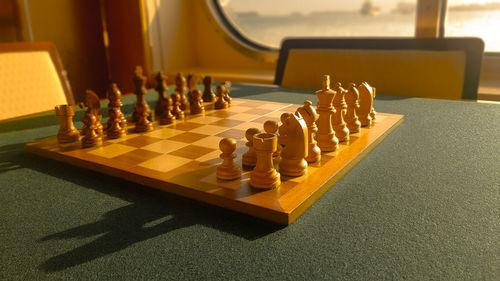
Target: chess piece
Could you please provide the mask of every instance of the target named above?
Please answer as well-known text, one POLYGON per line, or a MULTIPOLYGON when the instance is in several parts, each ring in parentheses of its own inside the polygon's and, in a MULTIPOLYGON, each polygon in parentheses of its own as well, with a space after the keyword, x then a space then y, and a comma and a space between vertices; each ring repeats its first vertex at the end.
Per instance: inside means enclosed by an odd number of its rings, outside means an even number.
POLYGON ((147 108, 140 104, 136 106, 137 113, 139 117, 139 118, 135 125, 134 131, 137 132, 142 132, 149 131, 153 130, 153 126, 152 122, 147 119, 149 115, 147 111, 147 108))
POLYGON ((246 130, 245 134, 246 140, 247 138, 246 146, 248 147, 248 151, 242 155, 242 165, 252 167, 256 165, 257 157, 257 155, 253 146, 253 136, 256 134, 260 133, 260 130, 257 128, 250 128, 246 130))
POLYGON ((370 114, 373 108, 373 103, 372 88, 368 83, 364 82, 358 86, 359 98, 359 104, 358 117, 362 127, 370 127, 372 124, 372 118, 370 114))
POLYGON ((234 163, 234 158, 238 157, 234 152, 236 148, 236 140, 229 138, 223 138, 219 143, 219 147, 223 154, 220 154, 220 158, 223 159, 223 163, 218 166, 216 171, 216 175, 218 179, 225 180, 233 180, 241 177, 241 168, 234 163))
POLYGON ((56 116, 60 123, 60 127, 57 135, 57 139, 59 143, 69 143, 74 142, 79 140, 80 132, 75 128, 72 117, 74 116, 74 110, 72 106, 66 104, 64 105, 59 105, 55 106, 55 110, 56 116))
POLYGON ((224 84, 224 99, 228 104, 228 106, 230 106, 232 101, 232 99, 229 95, 229 91, 231 86, 231 82, 229 81, 225 81, 224 84))
POLYGON ((107 134, 108 138, 118 138, 127 134, 127 121, 122 111, 121 112, 121 107, 123 104, 120 99, 121 99, 121 92, 115 83, 111 83, 109 89, 107 93, 109 101, 108 106, 108 111, 107 134), (116 125, 112 123, 117 122, 118 119, 119 124, 116 125), (115 127, 110 131, 109 132, 111 126, 115 127), (112 119, 111 116, 115 116, 112 119))
POLYGON ((103 127, 101 123, 102 117, 99 98, 97 94, 91 90, 87 90, 85 96, 85 100, 84 104, 88 107, 86 112, 90 112, 96 117, 96 121, 94 125, 96 134, 98 134, 102 139, 103 133, 103 127))
POLYGON ((133 78, 134 87, 135 87, 134 93, 136 96, 136 104, 132 116, 132 121, 137 122, 141 117, 141 115, 146 114, 148 118, 151 113, 150 108, 145 99, 145 96, 147 92, 146 86, 147 78, 143 74, 142 66, 137 66, 135 71, 135 75, 133 78), (138 111, 141 110, 141 113, 138 111))
POLYGON ((97 128, 96 123, 97 123, 97 119, 93 112, 91 111, 87 111, 84 116, 83 120, 81 121, 84 123, 84 127, 82 129, 82 134, 83 136, 81 140, 82 147, 85 148, 96 146, 102 144, 102 137, 96 132, 97 128))
POLYGON ((262 189, 271 189, 276 187, 281 184, 280 173, 276 171, 273 165, 272 158, 272 154, 277 148, 277 136, 274 134, 263 133, 259 133, 254 135, 253 145, 255 149, 257 155, 257 159, 256 166, 250 174, 250 185, 255 188, 262 189))
POLYGON ((203 80, 204 86, 203 96, 202 97, 204 102, 212 102, 214 101, 216 96, 212 89, 212 77, 210 76, 205 76, 203 80))
POLYGON ((217 109, 224 109, 228 108, 228 103, 225 99, 224 97, 225 95, 225 86, 221 85, 218 85, 216 89, 217 94, 217 98, 214 104, 214 108, 217 109))
POLYGON ((156 92, 157 90, 159 97, 155 109, 155 114, 160 123, 158 124, 163 125, 170 124, 175 121, 175 116, 171 112, 173 108, 172 105, 172 101, 167 95, 167 89, 166 76, 159 72, 155 78, 157 82, 156 92))
MULTIPOLYGON (((175 80, 176 86, 175 92, 179 95, 179 99, 178 101, 180 110, 185 111, 188 107, 188 102, 185 96, 186 88, 186 80, 182 74, 178 73, 175 80)), ((189 79, 191 76, 190 74, 189 79)))
POLYGON ((336 93, 329 88, 330 80, 330 75, 323 75, 323 86, 321 90, 316 91, 316 95, 318 99, 317 113, 320 115, 317 121, 318 131, 316 134, 316 138, 317 144, 321 151, 324 152, 335 151, 338 147, 339 142, 334 132, 332 127, 331 116, 335 113, 335 109, 332 105, 332 101, 336 93))
POLYGON ((336 112, 332 116, 332 127, 339 142, 349 141, 349 131, 344 120, 345 113, 346 115, 347 106, 345 102, 344 95, 346 94, 346 90, 342 87, 340 82, 337 82, 335 88, 336 94, 332 102, 336 112))
POLYGON ((199 114, 204 113, 204 109, 202 97, 202 94, 200 90, 196 88, 194 88, 190 91, 189 96, 190 110, 190 114, 194 115, 195 114, 199 114))
POLYGON ((314 138, 315 133, 319 130, 316 125, 316 120, 318 119, 318 115, 316 111, 312 105, 311 101, 307 100, 302 107, 298 108, 297 111, 303 118, 307 126, 308 132, 308 153, 305 159, 308 163, 312 163, 317 162, 321 160, 321 153, 320 149, 317 145, 317 143, 314 138))
MULTIPOLYGON (((269 121, 264 122, 263 128, 266 133, 274 134, 278 135, 278 132, 279 126, 278 122, 271 120, 267 120, 269 121)), ((276 151, 273 152, 273 163, 276 168, 280 160, 280 155, 282 148, 278 141, 278 143, 276 151)))
POLYGON ((308 165, 305 158, 308 154, 308 135, 307 126, 304 120, 300 114, 284 113, 281 116, 281 120, 282 124, 279 128, 279 133, 278 142, 284 146, 281 152, 281 160, 279 164, 279 172, 284 175, 291 176, 300 176, 306 174, 308 165))
POLYGON ((358 91, 354 83, 350 83, 345 96, 345 100, 347 104, 347 108, 345 118, 346 123, 348 128, 351 133, 356 133, 360 131, 361 125, 358 119, 357 112, 359 108, 359 102, 358 104, 359 95, 358 91))
MULTIPOLYGON (((372 107, 370 113, 371 114, 369 114, 372 119, 372 123, 374 123, 376 119, 376 111, 375 111, 372 103, 372 107)), ((372 87, 372 96, 374 100, 376 96, 376 88, 372 87)))
POLYGON ((175 117, 175 118, 179 120, 184 118, 184 111, 180 109, 180 97, 178 93, 174 92, 171 96, 172 104, 172 108, 171 112, 175 117))

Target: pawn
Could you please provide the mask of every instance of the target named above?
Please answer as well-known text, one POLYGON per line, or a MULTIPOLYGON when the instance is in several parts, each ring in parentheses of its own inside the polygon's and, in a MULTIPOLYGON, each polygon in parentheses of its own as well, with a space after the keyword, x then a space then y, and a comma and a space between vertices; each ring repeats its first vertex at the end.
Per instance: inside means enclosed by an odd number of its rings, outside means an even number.
POLYGON ((189 93, 190 113, 191 114, 199 114, 204 113, 205 110, 203 105, 202 94, 199 89, 195 88, 189 93))
POLYGON ((228 103, 225 99, 224 97, 225 91, 225 86, 221 85, 218 85, 216 89, 217 95, 217 99, 214 105, 214 108, 217 109, 224 109, 228 108, 228 103))
POLYGON ((212 89, 212 77, 210 76, 205 76, 205 78, 203 80, 204 86, 204 90, 203 95, 202 97, 204 102, 212 102, 214 101, 216 97, 215 94, 212 89))
POLYGON ((120 109, 118 108, 110 108, 108 112, 108 117, 107 128, 106 132, 109 139, 114 139, 119 138, 125 135, 126 134, 126 130, 125 129, 121 127, 120 109))
POLYGON ((135 132, 143 132, 150 131, 153 129, 153 125, 151 121, 148 120, 149 113, 145 107, 138 105, 140 106, 136 106, 137 113, 139 120, 136 122, 135 127, 135 132))
MULTIPOLYGON (((270 120, 269 120, 265 122, 263 126, 265 132, 271 134, 278 134, 279 125, 278 122, 270 120)), ((277 166, 280 160, 280 155, 282 148, 280 144, 278 144, 277 147, 276 151, 274 151, 272 155, 273 159, 273 163, 275 167, 277 166)))
POLYGON ((231 86, 231 82, 229 81, 225 81, 224 84, 224 99, 228 104, 229 105, 231 104, 232 100, 232 99, 229 95, 229 90, 231 86))
POLYGON ((176 86, 175 91, 179 96, 179 107, 182 111, 186 110, 188 106, 188 102, 185 96, 186 86, 186 78, 180 73, 178 73, 176 77, 175 82, 176 86))
POLYGON ((246 146, 248 147, 248 151, 242 156, 242 163, 245 167, 246 166, 252 167, 256 165, 257 157, 257 155, 253 146, 253 136, 256 134, 260 133, 260 130, 257 128, 250 128, 246 130, 245 136, 247 140, 246 146))
POLYGON ((171 112, 175 117, 175 118, 179 120, 184 118, 184 112, 181 108, 180 110, 180 98, 179 94, 175 92, 171 96, 172 104, 172 108, 171 112))
POLYGON ((229 138, 223 138, 219 143, 219 147, 223 154, 220 154, 220 158, 223 159, 223 163, 218 166, 216 171, 216 175, 218 179, 225 180, 232 180, 237 179, 241 177, 241 168, 234 163, 234 158, 238 157, 234 152, 236 148, 236 140, 229 138))
MULTIPOLYGON (((369 114, 372 119, 372 123, 374 123, 376 119, 376 111, 375 111, 372 103, 372 107, 370 113, 371 114, 369 114)), ((376 96, 376 88, 374 87, 372 87, 372 96, 374 100, 376 96)))
POLYGON ((84 148, 92 147, 97 145, 102 144, 102 138, 96 133, 97 125, 96 127, 97 120, 96 116, 91 112, 87 112, 84 117, 82 121, 84 124, 82 131, 83 138, 81 140, 83 149, 84 148))
POLYGON ((62 105, 55 106, 56 117, 60 120, 60 127, 58 132, 57 137, 59 143, 69 143, 74 142, 79 140, 80 134, 78 130, 75 127, 73 122, 74 110, 72 106, 66 104, 62 105))
POLYGON ((351 133, 356 133, 360 131, 361 125, 360 121, 358 119, 357 112, 359 108, 359 102, 358 104, 359 95, 358 91, 354 83, 350 83, 346 93, 345 98, 347 105, 347 109, 345 117, 345 122, 346 120, 347 127, 351 133))
POLYGON ((177 117, 172 114, 173 107, 172 104, 172 99, 166 97, 163 103, 165 103, 164 107, 165 109, 159 117, 159 124, 162 125, 170 124, 174 122, 176 118, 177 117))

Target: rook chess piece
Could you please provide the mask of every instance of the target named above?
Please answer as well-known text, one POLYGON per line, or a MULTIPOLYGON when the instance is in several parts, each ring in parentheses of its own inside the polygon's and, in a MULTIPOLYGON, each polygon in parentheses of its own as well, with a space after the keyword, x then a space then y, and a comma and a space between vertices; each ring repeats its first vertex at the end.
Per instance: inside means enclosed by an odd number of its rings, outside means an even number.
POLYGON ((307 100, 302 107, 298 108, 297 111, 303 118, 307 126, 308 132, 308 155, 304 158, 308 163, 312 163, 317 162, 321 160, 321 152, 314 138, 314 136, 318 129, 315 122, 318 118, 318 115, 316 111, 312 106, 311 101, 307 100))
POLYGON ((354 83, 350 83, 345 96, 345 100, 347 104, 347 109, 345 117, 345 120, 347 124, 347 127, 351 133, 356 133, 360 131, 361 124, 358 119, 357 112, 359 108, 359 102, 358 104, 359 94, 356 88, 354 83))
POLYGON ((372 124, 372 118, 370 115, 371 111, 372 113, 373 105, 373 101, 372 90, 371 86, 368 83, 364 82, 362 84, 358 86, 358 90, 360 99, 359 104, 358 117, 362 127, 370 127, 372 124))
POLYGON ((212 102, 214 101, 216 96, 212 89, 212 77, 210 76, 205 76, 203 80, 204 86, 203 96, 202 97, 204 102, 212 102))
POLYGON ((330 80, 330 75, 323 75, 323 85, 322 90, 316 91, 316 95, 318 99, 317 113, 320 115, 317 121, 318 131, 316 134, 316 138, 317 144, 321 151, 324 152, 335 151, 338 147, 339 142, 334 132, 332 127, 331 116, 335 113, 335 109, 332 105, 332 101, 336 93, 329 88, 330 80))
POLYGON ((238 157, 234 152, 236 148, 236 140, 229 138, 223 138, 219 143, 219 147, 223 154, 220 154, 220 158, 223 159, 223 163, 218 166, 216 171, 216 175, 218 179, 225 180, 233 180, 241 177, 241 168, 234 163, 234 158, 238 157))
POLYGON ((340 82, 337 82, 335 88, 336 94, 333 100, 333 105, 335 109, 335 113, 332 117, 332 127, 334 131, 336 136, 340 142, 349 141, 349 131, 344 120, 344 117, 346 113, 347 107, 344 97, 346 90, 342 87, 340 82))
POLYGON ((214 108, 217 109, 224 109, 228 108, 228 102, 224 99, 225 91, 225 86, 221 85, 218 85, 216 89, 217 95, 217 99, 215 103, 214 104, 214 108))
POLYGON ((308 154, 308 133, 306 124, 299 112, 297 115, 290 113, 282 113, 281 118, 282 124, 279 129, 279 133, 278 142, 284 146, 281 152, 281 160, 279 164, 279 172, 284 175, 291 176, 300 176, 306 174, 308 165, 305 158, 308 154))
POLYGON ((75 128, 72 117, 74 116, 74 110, 72 106, 66 104, 64 105, 59 105, 55 106, 55 110, 56 116, 59 120, 60 124, 60 127, 57 135, 57 139, 59 143, 69 143, 74 142, 79 140, 80 132, 75 128))
POLYGON ((277 136, 274 134, 264 133, 254 134, 253 144, 257 155, 257 159, 256 166, 250 174, 250 185, 255 188, 262 189, 271 189, 276 187, 281 184, 280 173, 276 171, 273 165, 272 158, 272 154, 277 148, 277 136))
POLYGON ((246 130, 245 136, 247 140, 246 145, 248 147, 248 151, 242 155, 242 165, 252 167, 256 165, 257 157, 257 155, 253 146, 253 136, 256 134, 260 133, 260 130, 257 128, 250 128, 246 130))

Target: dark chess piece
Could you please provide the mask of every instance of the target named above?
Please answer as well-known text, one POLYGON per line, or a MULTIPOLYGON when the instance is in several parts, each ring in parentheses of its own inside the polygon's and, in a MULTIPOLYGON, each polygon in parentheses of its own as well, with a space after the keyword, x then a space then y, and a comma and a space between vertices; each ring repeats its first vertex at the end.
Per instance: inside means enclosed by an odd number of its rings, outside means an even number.
POLYGON ((178 73, 175 81, 176 85, 175 94, 176 92, 179 96, 179 107, 182 111, 186 110, 188 106, 188 102, 185 96, 186 88, 186 78, 180 73, 178 73))
POLYGON ((110 108, 108 112, 108 117, 107 128, 106 132, 109 139, 115 139, 123 136, 127 134, 125 129, 121 127, 120 110, 116 108, 110 108))
POLYGON ((175 118, 179 120, 184 118, 184 112, 181 108, 180 110, 180 97, 178 93, 174 92, 171 96, 172 104, 172 108, 171 112, 175 117, 175 118))
POLYGON ((59 143, 69 143, 74 142, 79 140, 80 135, 79 131, 75 127, 73 122, 74 110, 71 105, 64 104, 66 105, 61 105, 55 106, 56 117, 58 118, 60 123, 60 127, 58 132, 57 137, 59 143))
POLYGON ((91 90, 87 90, 86 92, 84 105, 85 104, 87 107, 87 113, 91 113, 96 117, 95 130, 98 135, 102 138, 103 134, 103 127, 101 123, 102 117, 99 98, 97 94, 91 90))
POLYGON ((137 66, 135 71, 135 75, 133 78, 134 87, 135 87, 134 93, 137 99, 132 116, 132 122, 136 122, 139 120, 141 113, 138 112, 139 108, 144 108, 145 112, 146 112, 148 117, 150 116, 151 112, 150 108, 145 99, 145 96, 147 92, 146 86, 147 78, 143 74, 142 66, 137 66))
POLYGON ((166 76, 159 72, 155 78, 157 83, 156 91, 157 91, 159 95, 157 103, 155 109, 156 118, 160 120, 160 125, 164 125, 172 123, 175 119, 171 112, 172 108, 172 102, 167 95, 167 89, 166 76))
POLYGON ((218 85, 216 89, 217 95, 217 99, 214 104, 214 108, 217 109, 224 109, 228 108, 228 102, 224 99, 225 93, 225 86, 221 85, 218 85))
POLYGON ((135 132, 142 132, 149 131, 153 129, 153 125, 151 121, 147 120, 149 115, 147 111, 147 108, 140 105, 138 107, 136 104, 136 108, 139 116, 139 120, 136 122, 135 127, 135 132))
POLYGON ((195 114, 199 114, 204 113, 204 109, 202 97, 202 94, 200 90, 196 88, 192 88, 194 89, 189 93, 190 113, 190 114, 194 115, 195 114))
POLYGON ((212 77, 210 76, 205 76, 204 80, 203 78, 204 88, 203 95, 202 97, 204 102, 212 102, 214 101, 216 97, 215 94, 212 89, 212 77))
POLYGON ((231 82, 229 81, 225 81, 224 84, 224 90, 225 88, 224 95, 224 100, 229 104, 227 105, 231 105, 232 98, 229 95, 229 91, 231 86, 231 82))
POLYGON ((102 144, 102 138, 97 134, 96 129, 97 118, 96 117, 91 111, 87 111, 82 121, 84 123, 84 127, 82 128, 82 132, 83 138, 81 139, 82 147, 85 148, 96 146, 102 144))
POLYGON ((121 112, 121 107, 123 104, 120 99, 121 99, 121 92, 115 83, 111 83, 108 92, 108 97, 109 101, 108 106, 109 110, 108 113, 108 121, 107 126, 108 130, 107 134, 109 139, 110 135, 109 128, 117 125, 112 125, 112 123, 119 121, 120 133, 114 132, 111 133, 112 136, 117 136, 114 138, 118 138, 127 134, 127 121, 122 111, 121 112), (116 117, 113 120, 110 116, 112 115, 116 117))

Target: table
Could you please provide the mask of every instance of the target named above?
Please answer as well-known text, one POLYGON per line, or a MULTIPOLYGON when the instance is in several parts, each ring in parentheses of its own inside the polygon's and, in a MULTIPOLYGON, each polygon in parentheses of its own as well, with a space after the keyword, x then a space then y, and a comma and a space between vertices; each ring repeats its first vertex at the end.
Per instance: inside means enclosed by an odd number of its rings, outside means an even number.
MULTIPOLYGON (((24 143, 57 134, 58 122, 52 113, 0 123, 0 211, 1 215, 0 280, 47 279, 168 279, 175 280, 214 279, 254 280, 355 279, 493 279, 499 274, 500 230, 500 105, 415 98, 402 98, 378 95, 375 101, 375 109, 380 112, 405 114, 404 122, 309 209, 290 226, 285 227, 180 197, 142 188, 120 179, 65 165, 24 152, 24 143)), ((296 103, 300 104, 306 99, 316 100, 311 91, 297 90, 252 84, 233 84, 232 97, 296 103)), ((132 112, 133 97, 125 97, 124 112, 132 112)), ((150 93, 147 99, 153 106, 156 94, 150 93)), ((80 109, 75 119, 83 116, 80 109)))

